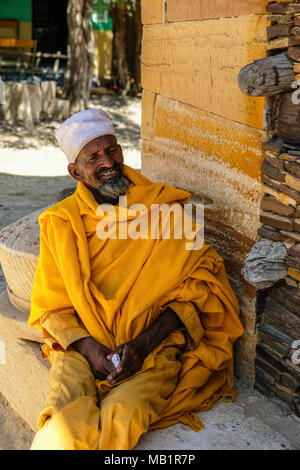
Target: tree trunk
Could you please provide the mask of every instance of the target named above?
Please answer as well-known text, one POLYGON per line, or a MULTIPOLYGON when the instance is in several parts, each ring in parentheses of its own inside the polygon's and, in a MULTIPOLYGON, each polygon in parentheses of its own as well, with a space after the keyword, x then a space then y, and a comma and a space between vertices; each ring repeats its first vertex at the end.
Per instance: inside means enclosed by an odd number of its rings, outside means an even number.
POLYGON ((94 37, 92 29, 91 15, 92 9, 92 0, 69 0, 67 8, 67 21, 69 33, 68 48, 68 53, 69 57, 68 64, 68 68, 65 76, 64 89, 64 97, 70 100, 70 108, 72 113, 88 108, 88 103, 93 75, 94 61, 94 37))
POLYGON ((129 90, 130 86, 130 80, 128 67, 128 63, 126 51, 126 12, 124 7, 117 7, 113 6, 110 11, 110 15, 113 21, 113 53, 112 70, 112 74, 118 85, 125 93, 129 90))
POLYGON ((141 59, 142 37, 142 33, 141 12, 141 5, 139 2, 136 7, 136 11, 134 13, 134 19, 136 30, 136 47, 135 68, 134 74, 135 76, 135 81, 138 89, 142 88, 141 87, 141 59))

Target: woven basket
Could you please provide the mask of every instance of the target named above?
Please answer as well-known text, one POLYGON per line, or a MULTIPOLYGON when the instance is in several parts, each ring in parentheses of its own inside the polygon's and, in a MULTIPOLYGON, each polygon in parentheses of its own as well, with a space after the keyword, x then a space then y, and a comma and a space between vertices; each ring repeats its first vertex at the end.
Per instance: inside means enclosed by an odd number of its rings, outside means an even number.
POLYGON ((30 312, 30 303, 36 267, 39 255, 39 241, 40 231, 38 221, 39 215, 47 209, 42 208, 4 228, 0 233, 0 262, 2 266, 3 273, 7 283, 7 289, 10 301, 16 308, 23 311, 30 312))

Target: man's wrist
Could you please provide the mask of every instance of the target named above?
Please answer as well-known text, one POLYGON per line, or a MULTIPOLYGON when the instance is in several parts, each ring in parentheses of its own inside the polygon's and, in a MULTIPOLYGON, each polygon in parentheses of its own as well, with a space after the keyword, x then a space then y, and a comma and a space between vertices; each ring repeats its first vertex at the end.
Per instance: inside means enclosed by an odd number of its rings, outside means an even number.
POLYGON ((82 355, 85 356, 87 355, 88 348, 94 341, 94 339, 90 336, 86 336, 88 337, 80 338, 80 339, 73 342, 70 346, 82 355))
POLYGON ((146 335, 145 341, 147 345, 148 350, 148 354, 159 345, 163 341, 176 329, 183 325, 180 319, 177 315, 171 308, 167 307, 158 317, 154 323, 142 334, 146 335))
POLYGON ((149 328, 137 336, 134 340, 138 346, 142 351, 143 355, 146 357, 154 350, 157 345, 155 342, 155 337, 153 334, 153 329, 149 328))

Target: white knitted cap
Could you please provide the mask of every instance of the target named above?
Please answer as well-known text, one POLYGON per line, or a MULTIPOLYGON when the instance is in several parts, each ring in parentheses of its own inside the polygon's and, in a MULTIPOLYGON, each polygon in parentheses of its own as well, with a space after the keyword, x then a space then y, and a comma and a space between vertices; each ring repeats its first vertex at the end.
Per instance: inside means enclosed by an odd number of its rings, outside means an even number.
POLYGON ((105 111, 97 109, 90 109, 88 110, 84 110, 76 113, 65 121, 63 123, 55 132, 55 136, 58 142, 59 146, 66 155, 69 162, 74 163, 78 155, 86 144, 97 137, 105 135, 116 135, 112 122, 108 115, 105 111))

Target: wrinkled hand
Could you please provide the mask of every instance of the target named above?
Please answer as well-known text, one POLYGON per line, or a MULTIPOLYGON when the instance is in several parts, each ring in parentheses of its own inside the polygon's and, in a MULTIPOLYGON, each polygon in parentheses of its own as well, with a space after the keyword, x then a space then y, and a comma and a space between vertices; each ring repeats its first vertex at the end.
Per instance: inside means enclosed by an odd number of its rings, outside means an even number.
POLYGON ((95 340, 91 337, 86 337, 72 343, 72 347, 86 358, 92 370, 93 374, 96 378, 101 380, 105 380, 109 374, 116 370, 111 361, 106 358, 113 351, 95 340))
POLYGON ((143 363, 148 354, 150 349, 149 345, 150 339, 147 335, 140 335, 140 336, 129 342, 123 344, 119 346, 112 352, 106 357, 109 361, 115 353, 119 354, 121 361, 118 367, 112 372, 108 375, 107 379, 112 385, 120 381, 132 376, 140 370, 141 370, 143 363))

